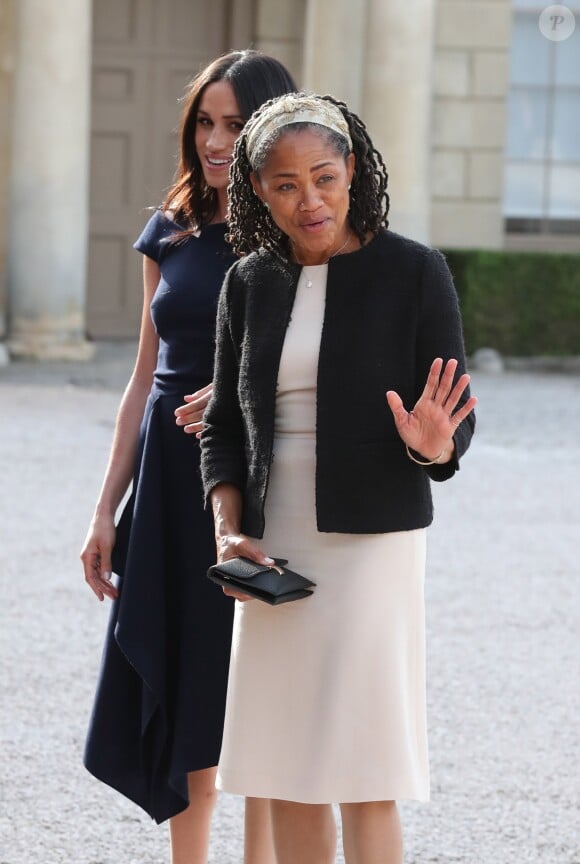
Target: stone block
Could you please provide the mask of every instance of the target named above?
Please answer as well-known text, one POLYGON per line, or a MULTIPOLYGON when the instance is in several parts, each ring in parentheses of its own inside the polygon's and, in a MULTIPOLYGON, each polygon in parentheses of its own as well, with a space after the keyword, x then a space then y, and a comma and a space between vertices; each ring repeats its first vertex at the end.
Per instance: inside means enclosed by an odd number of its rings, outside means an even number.
POLYGON ((504 166, 503 151, 472 151, 469 155, 469 161, 467 191, 469 198, 480 198, 501 200, 503 196, 503 172, 504 166))
POLYGON ((306 0, 261 0, 257 4, 257 20, 256 32, 259 40, 297 39, 301 41, 304 37, 304 31, 306 8, 306 0))
POLYGON ((445 96, 468 96, 470 91, 470 57, 469 52, 461 51, 449 51, 441 50, 436 52, 434 64, 434 91, 436 95, 445 96))
POLYGON ((433 128, 433 145, 438 148, 479 147, 499 148, 504 146, 505 132, 505 105, 503 101, 495 100, 466 101, 461 100, 436 99, 434 103, 433 128))
POLYGON ((431 165, 431 193, 434 198, 463 198, 466 193, 466 155, 464 151, 435 151, 432 156, 431 165))
POLYGON ((432 205, 431 232, 433 246, 445 248, 478 248, 499 249, 503 247, 503 220, 500 202, 474 202, 466 201, 460 202, 434 201, 432 205))
POLYGON ((7 248, 8 204, 11 163, 11 130, 14 68, 16 60, 16 9, 15 0, 3 0, 0 4, 0 340, 6 331, 4 316, 6 301, 5 276, 7 268, 7 248))
POLYGON ((437 47, 458 48, 485 48, 496 49, 509 47, 512 10, 510 0, 439 0, 436 23, 436 43, 437 47))
POLYGON ((509 56, 507 52, 489 51, 476 51, 473 58, 473 91, 474 96, 486 96, 502 98, 506 96, 509 86, 509 56))
POLYGON ((303 55, 302 42, 286 40, 261 39, 256 43, 256 48, 265 53, 274 57, 284 64, 293 76, 298 86, 302 86, 302 75, 303 55))

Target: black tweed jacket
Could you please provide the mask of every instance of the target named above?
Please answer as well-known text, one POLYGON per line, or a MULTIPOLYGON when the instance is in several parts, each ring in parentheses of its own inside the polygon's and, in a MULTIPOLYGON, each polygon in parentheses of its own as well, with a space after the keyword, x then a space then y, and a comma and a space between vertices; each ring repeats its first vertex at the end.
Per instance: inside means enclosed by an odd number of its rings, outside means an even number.
MULTIPOLYGON (((385 229, 362 249, 329 260, 326 303, 318 367, 316 496, 317 528, 321 532, 380 533, 424 527, 432 522, 433 510, 429 479, 446 480, 454 474, 474 432, 473 414, 459 426, 455 435, 455 458, 445 465, 422 468, 408 459, 385 399, 386 390, 397 390, 409 410, 422 392, 433 358, 458 358, 457 377, 466 370, 458 300, 446 262, 440 253, 385 229)), ((262 250, 236 262, 226 276, 219 302, 213 396, 205 415, 206 427, 201 439, 201 464, 206 500, 216 483, 235 483, 243 493, 242 532, 257 538, 263 537, 265 499, 273 451, 275 404, 279 362, 301 268, 262 250)))

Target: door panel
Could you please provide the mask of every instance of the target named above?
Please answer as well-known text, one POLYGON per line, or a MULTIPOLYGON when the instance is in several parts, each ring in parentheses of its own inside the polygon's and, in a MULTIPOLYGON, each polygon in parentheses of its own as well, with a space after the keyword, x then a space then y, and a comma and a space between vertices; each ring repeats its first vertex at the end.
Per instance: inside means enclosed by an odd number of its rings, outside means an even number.
POLYGON ((91 149, 91 203, 87 310, 88 332, 92 338, 135 338, 138 332, 142 300, 142 258, 131 247, 150 214, 150 209, 159 203, 174 174, 177 145, 176 131, 180 112, 179 100, 187 83, 202 66, 225 49, 227 2, 222 0, 93 0, 93 59, 91 149))

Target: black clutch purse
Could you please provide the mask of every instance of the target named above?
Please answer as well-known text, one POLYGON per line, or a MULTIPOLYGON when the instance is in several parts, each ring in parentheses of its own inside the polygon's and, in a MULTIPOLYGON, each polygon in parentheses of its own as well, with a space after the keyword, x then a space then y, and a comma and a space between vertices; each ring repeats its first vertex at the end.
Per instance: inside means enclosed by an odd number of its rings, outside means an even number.
POLYGON ((231 588, 272 605, 277 605, 307 597, 312 594, 316 583, 285 567, 287 559, 274 559, 275 565, 262 565, 242 557, 236 557, 210 567, 207 572, 208 579, 223 587, 231 588))

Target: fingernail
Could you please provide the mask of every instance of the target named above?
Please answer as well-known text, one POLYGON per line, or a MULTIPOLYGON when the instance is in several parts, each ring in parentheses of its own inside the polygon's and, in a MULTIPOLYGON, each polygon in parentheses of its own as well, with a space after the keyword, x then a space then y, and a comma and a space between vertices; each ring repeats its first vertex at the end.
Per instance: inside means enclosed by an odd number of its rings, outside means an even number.
POLYGON ((274 559, 270 558, 271 557, 266 557, 264 562, 270 565, 275 563, 274 559))
POLYGON ((103 577, 106 581, 110 581, 111 579, 112 574, 110 571, 106 571, 102 573, 103 577))

